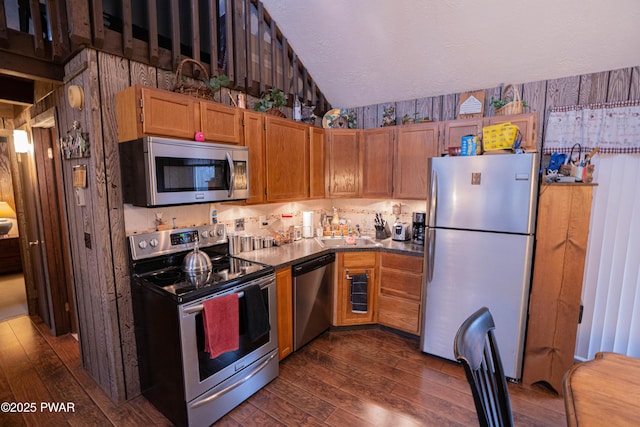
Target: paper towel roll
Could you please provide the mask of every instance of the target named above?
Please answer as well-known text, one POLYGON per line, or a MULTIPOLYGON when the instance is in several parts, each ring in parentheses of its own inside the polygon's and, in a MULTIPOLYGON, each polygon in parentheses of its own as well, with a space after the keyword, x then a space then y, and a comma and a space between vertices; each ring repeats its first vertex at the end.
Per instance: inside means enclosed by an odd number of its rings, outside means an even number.
POLYGON ((313 211, 302 211, 302 236, 305 238, 310 238, 314 236, 313 229, 314 229, 313 224, 313 217, 314 215, 313 211))

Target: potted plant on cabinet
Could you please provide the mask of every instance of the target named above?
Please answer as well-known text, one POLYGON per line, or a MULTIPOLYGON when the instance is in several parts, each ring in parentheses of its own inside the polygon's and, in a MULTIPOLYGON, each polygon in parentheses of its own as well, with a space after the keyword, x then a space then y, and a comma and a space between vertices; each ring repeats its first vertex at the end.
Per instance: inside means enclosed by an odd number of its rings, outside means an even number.
POLYGON ((264 112, 270 114, 282 117, 286 117, 286 115, 278 108, 286 105, 288 96, 282 91, 276 88, 272 88, 269 92, 265 93, 258 102, 254 103, 253 108, 256 111, 264 112))

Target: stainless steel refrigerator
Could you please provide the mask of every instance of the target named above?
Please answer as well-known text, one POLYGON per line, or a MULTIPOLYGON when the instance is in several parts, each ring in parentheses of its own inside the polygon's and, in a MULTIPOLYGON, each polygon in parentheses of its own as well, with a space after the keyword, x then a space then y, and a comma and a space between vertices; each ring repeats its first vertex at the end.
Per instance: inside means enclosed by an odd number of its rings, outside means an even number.
POLYGON ((496 154, 479 156, 431 158, 428 163, 430 192, 428 201, 427 228, 425 242, 425 297, 421 346, 423 352, 454 360, 453 344, 456 331, 463 321, 479 308, 485 306, 489 308, 496 324, 495 332, 506 376, 515 380, 521 380, 522 363, 532 264, 538 184, 539 156, 534 153, 528 154, 496 154))

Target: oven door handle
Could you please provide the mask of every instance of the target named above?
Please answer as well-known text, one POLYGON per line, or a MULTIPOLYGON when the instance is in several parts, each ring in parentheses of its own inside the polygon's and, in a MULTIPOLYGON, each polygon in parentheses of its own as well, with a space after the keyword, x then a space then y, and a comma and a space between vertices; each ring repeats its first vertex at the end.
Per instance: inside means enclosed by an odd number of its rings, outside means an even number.
MULTIPOLYGON (((200 312, 203 310, 203 304, 198 304, 184 309, 183 312, 185 314, 192 314, 200 312)), ((274 281, 275 280, 271 279, 265 284, 261 285, 261 291, 265 287, 273 283, 274 281)), ((239 297, 237 298, 242 298, 244 296, 244 292, 240 291, 235 294, 239 297)))
POLYGON ((278 355, 278 351, 274 351, 269 357, 243 378, 237 381, 225 388, 207 397, 200 400, 195 401, 190 404, 191 408, 196 408, 208 403, 229 392, 238 387, 250 379, 257 374, 267 366, 272 359, 278 355))
MULTIPOLYGON (((203 304, 200 304, 184 309, 184 313, 187 314, 192 314, 200 312, 203 310, 203 304)), ((244 296, 244 292, 243 291, 236 293, 236 294, 238 298, 242 298, 244 296)))

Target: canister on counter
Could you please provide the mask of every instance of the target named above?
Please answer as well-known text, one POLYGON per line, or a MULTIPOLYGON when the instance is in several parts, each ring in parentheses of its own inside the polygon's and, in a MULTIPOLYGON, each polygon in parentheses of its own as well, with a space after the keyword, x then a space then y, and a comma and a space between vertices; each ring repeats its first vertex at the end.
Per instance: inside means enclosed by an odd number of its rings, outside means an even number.
POLYGON ((253 236, 253 248, 254 250, 261 249, 263 246, 264 237, 262 236, 253 236))

